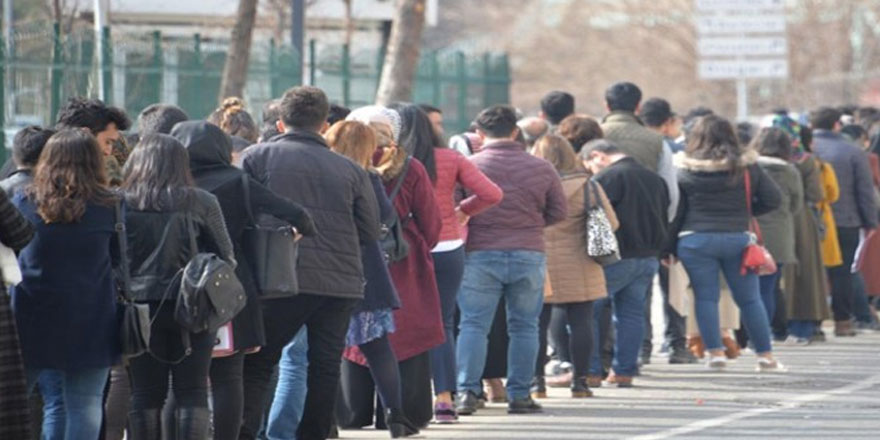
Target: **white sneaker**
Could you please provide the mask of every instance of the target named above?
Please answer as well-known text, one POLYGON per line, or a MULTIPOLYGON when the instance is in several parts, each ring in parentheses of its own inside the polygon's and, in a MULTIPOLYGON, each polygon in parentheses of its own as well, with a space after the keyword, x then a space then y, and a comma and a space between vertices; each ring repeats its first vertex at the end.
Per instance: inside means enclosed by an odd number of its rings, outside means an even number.
POLYGON ((726 357, 722 355, 723 356, 711 356, 707 363, 707 368, 714 370, 722 370, 726 368, 728 361, 726 357))
POLYGON ((810 345, 810 338, 802 338, 789 335, 783 343, 783 345, 788 346, 806 346, 810 345))
POLYGON ((756 369, 757 372, 766 373, 783 373, 788 371, 787 367, 777 360, 773 360, 764 358, 759 358, 758 363, 756 369))

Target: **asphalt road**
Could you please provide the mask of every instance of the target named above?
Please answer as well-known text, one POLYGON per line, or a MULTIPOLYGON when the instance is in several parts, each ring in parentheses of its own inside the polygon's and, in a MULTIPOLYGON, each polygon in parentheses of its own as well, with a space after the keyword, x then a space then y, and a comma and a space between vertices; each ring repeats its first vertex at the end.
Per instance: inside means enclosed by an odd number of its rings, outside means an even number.
MULTIPOLYGON (((755 372, 755 356, 748 352, 721 373, 709 371, 702 365, 669 365, 664 358, 655 354, 652 364, 645 367, 631 390, 605 387, 595 389, 595 398, 571 400, 567 389, 551 389, 549 398, 543 401, 545 413, 537 415, 506 415, 506 405, 494 404, 455 425, 431 425, 419 438, 440 439, 618 439, 657 440, 677 438, 698 439, 880 439, 880 333, 866 333, 854 338, 838 339, 830 336, 828 342, 804 347, 776 347, 777 356, 789 368, 789 372, 780 374, 760 374, 755 372)), ((341 431, 341 438, 364 439, 389 439, 387 432, 366 429, 341 431)))

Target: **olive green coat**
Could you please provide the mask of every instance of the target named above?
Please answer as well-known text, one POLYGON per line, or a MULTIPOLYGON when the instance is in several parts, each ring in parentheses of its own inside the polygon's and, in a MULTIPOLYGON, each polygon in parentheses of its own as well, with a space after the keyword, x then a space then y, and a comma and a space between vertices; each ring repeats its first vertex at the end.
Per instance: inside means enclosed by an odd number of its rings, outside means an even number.
POLYGON ((804 206, 804 195, 800 172, 788 161, 773 157, 761 156, 758 160, 759 166, 767 173, 780 189, 782 201, 779 208, 766 214, 759 216, 758 220, 763 237, 765 246, 777 262, 783 264, 795 264, 798 260, 795 253, 795 240, 794 215, 800 212, 804 206))

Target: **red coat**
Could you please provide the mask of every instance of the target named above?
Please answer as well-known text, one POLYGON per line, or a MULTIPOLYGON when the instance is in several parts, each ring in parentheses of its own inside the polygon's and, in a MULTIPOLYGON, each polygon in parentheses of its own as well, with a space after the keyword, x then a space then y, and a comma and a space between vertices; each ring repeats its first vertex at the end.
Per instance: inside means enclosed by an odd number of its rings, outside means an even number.
MULTIPOLYGON (((409 253, 407 258, 392 264, 389 269, 402 306, 394 312, 396 331, 389 335, 393 350, 398 360, 402 361, 420 354, 444 342, 445 338, 441 315, 439 297, 431 251, 438 243, 442 226, 441 214, 436 202, 432 183, 423 165, 413 158, 409 170, 399 193, 393 202, 401 219, 406 219, 411 212, 412 218, 405 224, 404 233, 409 245, 409 253)), ((367 361, 356 347, 348 347, 344 354, 345 358, 365 366, 367 361)), ((385 183, 386 192, 390 194, 396 179, 385 183)))

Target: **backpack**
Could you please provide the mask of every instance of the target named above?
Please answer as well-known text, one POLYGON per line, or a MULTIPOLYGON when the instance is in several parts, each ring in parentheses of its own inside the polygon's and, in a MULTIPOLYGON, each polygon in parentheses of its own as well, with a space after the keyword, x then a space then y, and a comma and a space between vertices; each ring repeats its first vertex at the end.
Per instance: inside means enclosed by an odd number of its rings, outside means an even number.
POLYGON ((400 191, 409 169, 411 158, 407 157, 404 164, 403 169, 389 197, 392 204, 392 216, 381 224, 380 245, 387 263, 393 263, 404 259, 408 256, 409 250, 409 245, 405 238, 404 233, 405 222, 401 222, 396 209, 393 205, 394 200, 400 191))
POLYGON ((192 257, 185 267, 177 274, 180 278, 179 291, 175 308, 175 319, 187 332, 198 333, 206 331, 213 332, 233 319, 244 307, 246 303, 245 291, 232 266, 213 253, 198 252, 193 220, 187 215, 187 226, 189 234, 190 248, 192 257))

